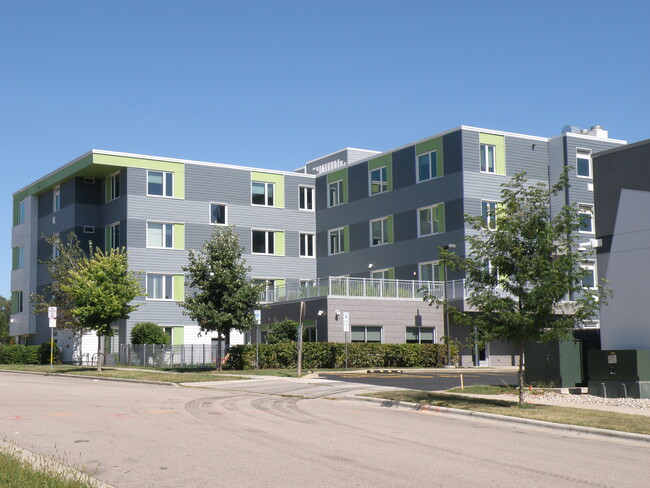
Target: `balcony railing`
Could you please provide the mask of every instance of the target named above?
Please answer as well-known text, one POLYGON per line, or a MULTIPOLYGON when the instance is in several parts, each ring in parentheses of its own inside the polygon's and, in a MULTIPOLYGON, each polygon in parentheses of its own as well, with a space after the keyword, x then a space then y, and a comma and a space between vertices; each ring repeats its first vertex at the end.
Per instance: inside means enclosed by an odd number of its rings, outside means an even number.
MULTIPOLYGON (((422 300, 426 293, 442 299, 444 282, 409 280, 398 280, 343 277, 329 277, 307 282, 294 283, 280 286, 269 287, 262 293, 261 302, 266 303, 282 302, 329 296, 342 297, 375 298, 383 298, 413 300, 422 300)), ((458 299, 464 299, 464 280, 447 281, 447 292, 449 300, 458 299)))

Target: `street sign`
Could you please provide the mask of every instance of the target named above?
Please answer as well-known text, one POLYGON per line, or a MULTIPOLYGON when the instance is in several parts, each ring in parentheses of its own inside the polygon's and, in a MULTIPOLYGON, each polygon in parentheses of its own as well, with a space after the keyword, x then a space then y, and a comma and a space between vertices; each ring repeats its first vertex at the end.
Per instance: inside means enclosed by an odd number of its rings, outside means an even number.
POLYGON ((57 307, 53 306, 49 307, 48 308, 48 318, 51 319, 56 319, 57 317, 57 307))
POLYGON ((350 319, 349 312, 343 312, 343 331, 345 332, 349 332, 350 330, 350 319))
POLYGON ((49 321, 49 327, 52 328, 56 328, 56 318, 50 318, 49 321))
POLYGON ((255 322, 255 323, 259 325, 261 322, 261 310, 254 310, 255 322))

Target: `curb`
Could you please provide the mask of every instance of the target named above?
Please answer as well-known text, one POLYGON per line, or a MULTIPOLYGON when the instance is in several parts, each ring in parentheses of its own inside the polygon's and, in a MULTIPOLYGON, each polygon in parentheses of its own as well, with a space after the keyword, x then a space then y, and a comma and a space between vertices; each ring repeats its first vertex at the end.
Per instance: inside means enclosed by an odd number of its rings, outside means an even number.
POLYGON ((465 416, 481 418, 506 422, 523 424, 550 429, 575 432, 628 440, 632 440, 650 443, 650 435, 640 434, 589 427, 580 426, 542 421, 481 412, 429 405, 389 400, 371 397, 363 397, 351 395, 343 398, 350 400, 373 403, 383 407, 392 408, 398 408, 417 412, 435 414, 458 416, 465 416))
POLYGON ((365 372, 367 373, 403 373, 404 371, 400 369, 396 369, 392 370, 391 369, 385 370, 384 369, 378 370, 372 370, 370 369, 365 372))
POLYGON ((70 374, 64 373, 56 373, 24 371, 0 369, 0 372, 7 373, 14 373, 31 375, 52 376, 74 378, 89 380, 123 382, 145 384, 168 386, 181 387, 176 383, 157 381, 143 380, 139 380, 123 378, 108 378, 92 376, 70 374))

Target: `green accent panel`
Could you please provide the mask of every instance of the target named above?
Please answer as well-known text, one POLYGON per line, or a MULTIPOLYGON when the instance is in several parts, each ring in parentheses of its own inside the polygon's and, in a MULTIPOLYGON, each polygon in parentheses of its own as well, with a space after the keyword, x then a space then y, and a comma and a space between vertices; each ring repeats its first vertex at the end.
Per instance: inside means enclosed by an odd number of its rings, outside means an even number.
POLYGON ((387 185, 388 191, 392 191, 393 187, 392 182, 392 153, 391 153, 372 160, 368 162, 369 171, 386 166, 387 170, 387 185))
POLYGON ((184 343, 184 327, 180 326, 176 326, 178 327, 173 327, 172 332, 172 345, 183 345, 184 343))
POLYGON ((416 156, 434 151, 436 152, 436 173, 439 177, 444 175, 444 159, 443 140, 442 136, 437 138, 429 140, 416 145, 416 156))
POLYGON ((506 175, 506 165, 505 142, 505 136, 500 135, 481 133, 480 132, 479 137, 480 144, 486 144, 496 146, 495 165, 495 174, 506 175))
POLYGON ((327 175, 327 181, 328 185, 331 183, 341 180, 343 188, 342 203, 348 203, 348 172, 347 168, 343 168, 345 169, 338 170, 327 175))
POLYGON ((388 274, 388 279, 395 279, 395 270, 394 268, 390 268, 387 270, 388 274))
POLYGON ((314 327, 317 325, 317 321, 314 319, 310 319, 312 320, 305 320, 303 321, 303 325, 306 327, 314 327))
POLYGON ((275 242, 275 255, 284 256, 285 254, 285 232, 283 231, 276 231, 274 232, 275 242))
POLYGON ((19 224, 19 207, 20 201, 15 201, 14 199, 13 208, 13 226, 15 226, 19 224))
POLYGON ((343 252, 349 252, 350 248, 350 243, 349 245, 350 240, 349 235, 349 226, 345 226, 343 229, 344 233, 344 247, 343 252))
POLYGON ((387 217, 388 235, 388 242, 392 243, 393 241, 394 243, 394 219, 392 215, 391 215, 387 217))
POLYGON ((436 206, 437 217, 438 223, 438 230, 441 234, 442 233, 446 231, 445 220, 445 205, 446 204, 442 203, 436 206))
POLYGON ((251 181, 256 181, 269 183, 273 183, 275 187, 274 190, 274 206, 278 208, 285 208, 285 190, 284 175, 279 174, 251 171, 251 181))
POLYGON ((176 249, 181 250, 185 249, 185 224, 174 223, 173 226, 173 232, 174 230, 173 239, 174 237, 173 248, 176 249))
POLYGON ((18 247, 14 247, 13 249, 12 247, 12 270, 14 270, 18 269, 18 247))
POLYGON ((19 313, 20 304, 19 302, 22 297, 22 293, 18 291, 14 291, 11 295, 11 314, 15 314, 19 313))
POLYGON ((276 287, 284 287, 286 282, 285 279, 275 279, 274 282, 276 287))
POLYGON ((110 226, 106 226, 105 229, 105 234, 104 251, 108 251, 110 248, 110 226))
POLYGON ((174 300, 179 301, 184 301, 184 291, 185 279, 184 275, 173 275, 173 296, 174 300))
POLYGON ((158 171, 174 172, 174 198, 184 199, 185 193, 185 173, 184 175, 185 166, 183 163, 179 163, 120 156, 101 154, 94 154, 94 164, 121 167, 130 167, 146 169, 158 171))

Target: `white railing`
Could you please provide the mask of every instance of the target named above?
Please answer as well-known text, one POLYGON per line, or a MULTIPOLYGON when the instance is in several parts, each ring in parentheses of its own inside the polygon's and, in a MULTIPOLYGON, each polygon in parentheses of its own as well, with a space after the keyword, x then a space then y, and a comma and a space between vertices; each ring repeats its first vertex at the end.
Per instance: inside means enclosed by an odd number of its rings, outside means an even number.
MULTIPOLYGON (((444 282, 412 280, 398 280, 344 277, 327 277, 308 282, 292 283, 280 286, 269 287, 262 293, 261 302, 266 303, 272 303, 306 299, 326 296, 372 298, 383 298, 413 300, 422 300, 426 294, 442 299, 444 282)), ((464 299, 464 280, 447 281, 447 295, 450 300, 459 299, 464 299)))

